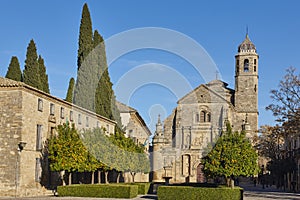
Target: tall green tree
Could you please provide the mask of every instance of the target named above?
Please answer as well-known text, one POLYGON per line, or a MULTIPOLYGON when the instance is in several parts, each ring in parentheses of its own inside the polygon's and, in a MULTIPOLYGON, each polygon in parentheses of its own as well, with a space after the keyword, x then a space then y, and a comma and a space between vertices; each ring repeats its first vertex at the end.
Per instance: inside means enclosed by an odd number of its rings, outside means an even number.
POLYGON ((77 78, 75 87, 74 92, 74 103, 89 110, 94 111, 99 114, 113 120, 116 120, 118 125, 121 130, 121 119, 119 111, 116 105, 116 100, 110 79, 108 71, 105 48, 105 44, 103 38, 96 29, 93 34, 92 31, 92 24, 87 4, 84 4, 82 14, 79 37, 78 62, 78 67, 77 78))
POLYGON ((96 66, 97 64, 97 72, 98 80, 100 80, 100 78, 103 73, 103 72, 107 67, 106 53, 105 49, 105 45, 103 37, 101 36, 97 30, 95 30, 93 36, 93 55, 95 55, 95 61, 94 59, 96 66))
POLYGON ((39 71, 40 81, 40 89, 45 92, 49 94, 50 94, 50 92, 48 80, 48 76, 46 72, 46 67, 44 63, 44 60, 41 55, 39 55, 38 60, 39 71))
POLYGON ((73 99, 75 104, 92 111, 95 111, 95 94, 97 86, 99 79, 99 68, 97 64, 97 57, 96 53, 93 49, 93 37, 92 24, 89 11, 87 5, 88 4, 84 4, 82 12, 82 17, 80 27, 79 39, 78 60, 78 67, 76 83, 74 91, 74 97, 73 99))
POLYGON ((98 77, 99 82, 98 83, 95 95, 95 101, 96 101, 95 105, 96 113, 116 121, 119 128, 121 129, 121 120, 120 113, 116 105, 116 99, 112 86, 113 85, 110 80, 107 63, 105 47, 105 43, 102 36, 101 36, 97 30, 95 30, 94 33, 93 39, 94 51, 96 56, 95 59, 95 63, 97 66, 97 71, 99 72, 98 77))
POLYGON ((89 10, 88 5, 85 3, 82 10, 82 14, 80 26, 79 39, 79 46, 77 60, 78 71, 79 69, 84 61, 84 60, 88 55, 92 49, 93 47, 93 38, 92 23, 89 10))
POLYGON ((19 62, 17 57, 15 56, 14 55, 11 59, 7 72, 5 77, 16 81, 22 81, 22 73, 21 71, 19 62))
POLYGON ((72 77, 69 82, 68 91, 67 90, 66 101, 67 101, 71 103, 73 102, 73 96, 75 81, 73 77, 72 77))
POLYGON ((116 98, 114 94, 114 92, 112 88, 112 84, 107 69, 105 69, 99 81, 95 96, 96 108, 96 113, 108 118, 116 121, 117 123, 118 128, 120 129, 122 128, 121 121, 120 113, 117 107, 116 102, 116 98))
POLYGON ((33 39, 31 39, 29 44, 27 48, 26 58, 25 62, 25 66, 23 72, 23 82, 29 85, 38 89, 42 89, 41 85, 39 68, 38 57, 36 45, 33 39))
POLYGON ((232 133, 231 126, 228 122, 227 129, 217 141, 215 145, 211 151, 203 158, 202 162, 204 166, 204 171, 207 176, 218 176, 226 178, 228 186, 234 186, 233 181, 232 181, 234 177, 243 176, 249 176, 257 174, 258 170, 258 166, 257 162, 258 156, 249 139, 246 138, 244 132, 238 133, 239 132, 232 133))

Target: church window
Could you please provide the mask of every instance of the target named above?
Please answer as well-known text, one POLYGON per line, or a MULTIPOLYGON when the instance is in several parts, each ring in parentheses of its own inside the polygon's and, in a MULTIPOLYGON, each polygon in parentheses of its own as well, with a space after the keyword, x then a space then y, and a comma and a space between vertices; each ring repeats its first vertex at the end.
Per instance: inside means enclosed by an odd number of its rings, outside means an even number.
POLYGON ((256 93, 257 89, 257 86, 255 85, 254 90, 256 93))
POLYGON ((256 72, 256 66, 254 66, 254 72, 256 72))
POLYGON ((248 72, 249 70, 249 61, 250 60, 246 59, 244 61, 244 72, 248 72))
POLYGON ((211 114, 209 112, 207 115, 207 122, 211 122, 211 114))
POLYGON ((200 121, 201 123, 206 122, 206 112, 205 111, 201 111, 200 116, 200 121))
POLYGON ((254 63, 256 66, 256 59, 254 59, 254 63))

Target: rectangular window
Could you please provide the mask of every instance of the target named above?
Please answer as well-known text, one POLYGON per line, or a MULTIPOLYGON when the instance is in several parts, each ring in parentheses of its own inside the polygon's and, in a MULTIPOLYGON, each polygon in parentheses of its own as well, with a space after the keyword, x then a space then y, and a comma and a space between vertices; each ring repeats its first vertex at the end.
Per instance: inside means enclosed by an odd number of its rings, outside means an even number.
POLYGON ((41 159, 40 158, 36 158, 35 174, 35 182, 40 182, 41 180, 41 171, 42 173, 41 164, 41 159))
POLYGON ((37 132, 36 136, 37 134, 36 141, 36 150, 38 151, 42 150, 42 125, 39 125, 38 123, 37 128, 37 132))
POLYGON ((41 111, 42 113, 43 109, 43 100, 39 98, 38 101, 38 111, 41 111))
POLYGON ((106 132, 109 133, 109 125, 107 123, 106 128, 106 132))
POLYGON ((70 111, 70 121, 71 121, 75 120, 73 118, 73 111, 70 111))
POLYGON ((90 118, 86 117, 86 127, 89 127, 89 119, 90 118))
POLYGON ((54 115, 55 113, 55 105, 52 103, 50 103, 50 115, 54 115))
POLYGON ((78 114, 78 124, 81 124, 81 114, 78 114))
POLYGON ((64 118, 64 108, 62 106, 60 112, 60 116, 63 120, 64 118))

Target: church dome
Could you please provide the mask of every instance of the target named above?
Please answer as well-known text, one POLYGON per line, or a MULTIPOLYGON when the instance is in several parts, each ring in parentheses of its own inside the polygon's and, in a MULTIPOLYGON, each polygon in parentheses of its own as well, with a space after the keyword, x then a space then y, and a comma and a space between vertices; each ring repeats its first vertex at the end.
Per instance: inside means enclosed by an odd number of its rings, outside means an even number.
POLYGON ((247 33, 245 40, 240 44, 238 48, 238 52, 256 52, 256 48, 254 44, 251 41, 247 33))

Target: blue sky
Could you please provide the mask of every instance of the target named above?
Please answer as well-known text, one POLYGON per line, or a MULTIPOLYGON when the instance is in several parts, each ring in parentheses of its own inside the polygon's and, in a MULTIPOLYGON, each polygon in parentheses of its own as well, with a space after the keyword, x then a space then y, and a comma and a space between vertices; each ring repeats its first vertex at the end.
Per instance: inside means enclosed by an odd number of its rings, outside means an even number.
MULTIPOLYGON (((203 1, 160 1, 156 0, 150 1, 133 0, 129 1, 70 1, 42 1, 32 0, 28 1, 2 0, 0 8, 0 76, 5 76, 11 56, 17 56, 23 69, 27 46, 32 37, 37 45, 38 53, 44 57, 49 79, 51 94, 65 99, 69 78, 76 77, 78 40, 81 12, 83 4, 87 2, 90 10, 94 29, 96 29, 107 39, 121 32, 136 28, 151 27, 160 27, 174 30, 186 35, 199 43, 207 52, 216 64, 224 81, 229 83, 229 87, 234 88, 234 57, 237 52, 238 45, 244 40, 248 25, 250 39, 256 45, 259 56, 259 124, 274 124, 274 120, 270 112, 265 111, 265 107, 271 102, 269 91, 277 87, 285 72, 286 67, 293 66, 299 69, 300 63, 300 22, 299 1, 281 1, 277 0, 269 1, 219 1, 215 0, 203 1)), ((193 88, 204 82, 195 72, 188 62, 181 58, 170 53, 158 50, 145 49, 145 50, 131 52, 121 57, 110 66, 110 74, 112 81, 116 87, 119 80, 130 70, 137 66, 153 63, 172 67, 186 78, 193 88)), ((157 114, 161 113, 163 118, 170 114, 178 99, 169 89, 156 84, 148 84, 133 91, 127 103, 138 110, 149 126, 153 129, 157 114)))

